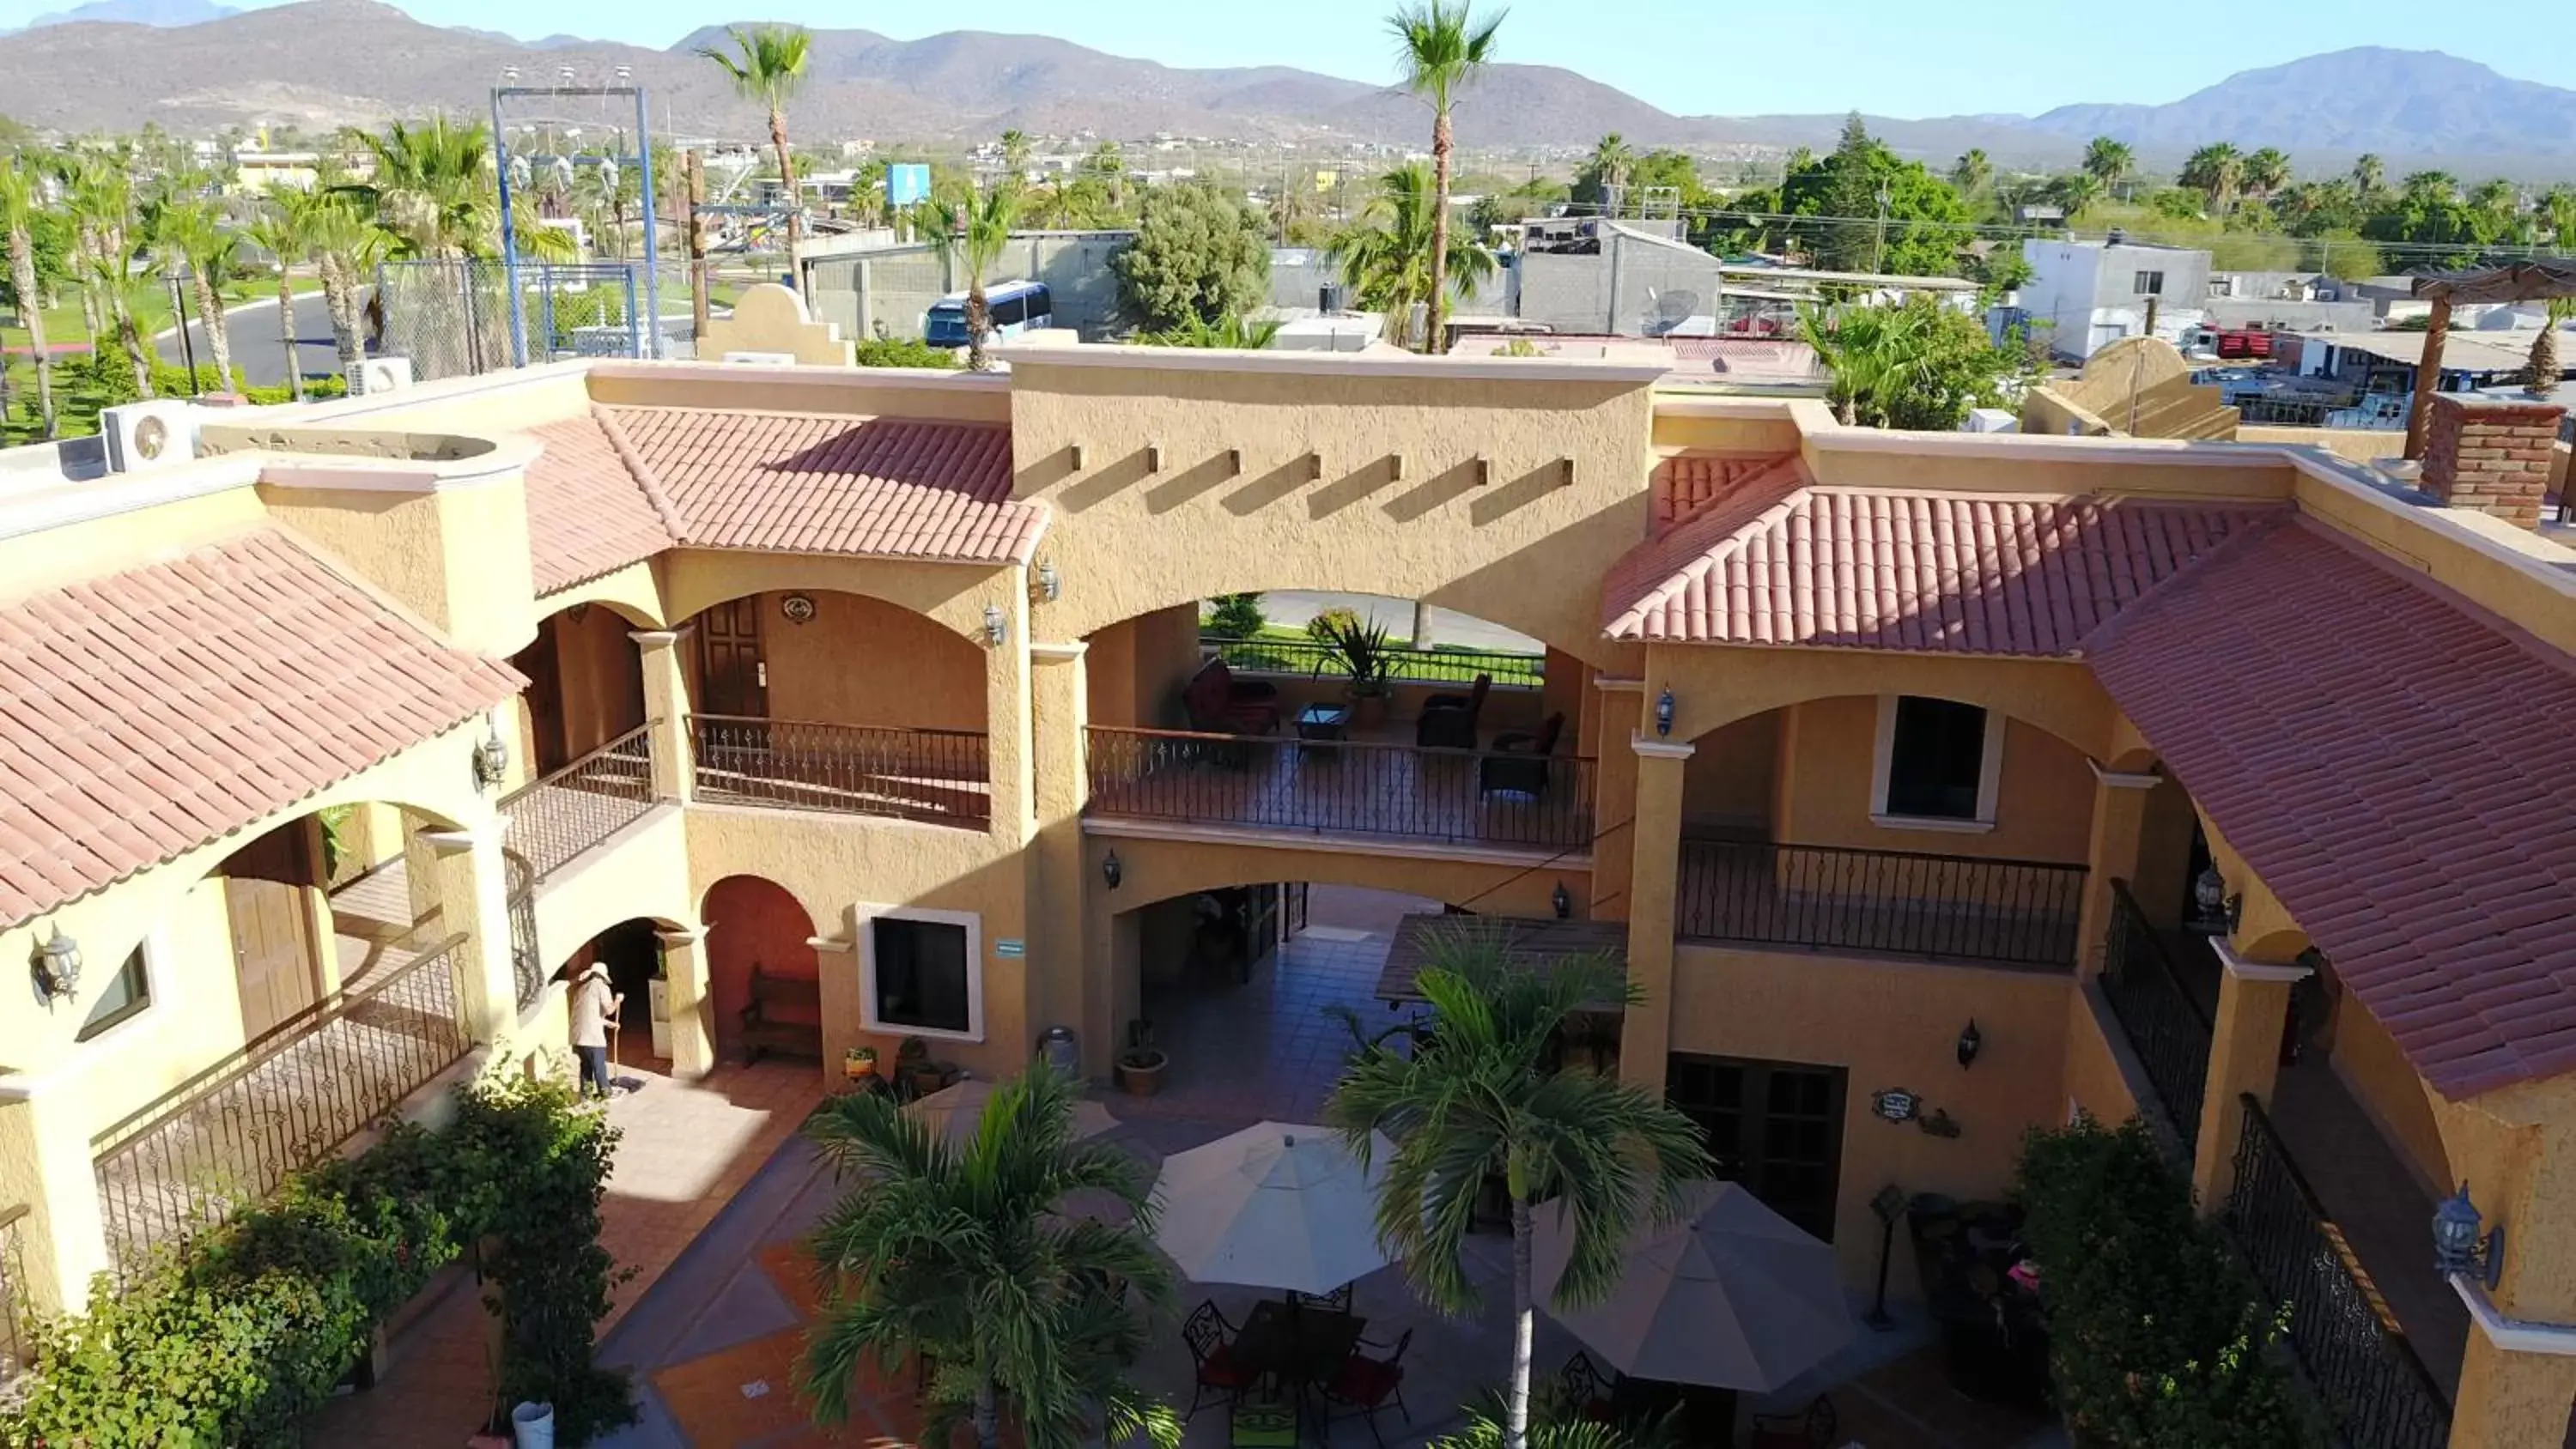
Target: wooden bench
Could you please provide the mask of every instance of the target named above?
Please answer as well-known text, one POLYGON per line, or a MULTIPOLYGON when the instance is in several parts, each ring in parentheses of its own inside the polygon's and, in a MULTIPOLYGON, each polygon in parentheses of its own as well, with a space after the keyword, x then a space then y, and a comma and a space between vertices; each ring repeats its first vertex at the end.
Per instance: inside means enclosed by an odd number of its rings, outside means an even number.
POLYGON ((756 1062, 765 1050, 819 1059, 822 1053, 818 980, 769 974, 755 963, 750 980, 749 1001, 741 1013, 740 1041, 748 1062, 756 1062))

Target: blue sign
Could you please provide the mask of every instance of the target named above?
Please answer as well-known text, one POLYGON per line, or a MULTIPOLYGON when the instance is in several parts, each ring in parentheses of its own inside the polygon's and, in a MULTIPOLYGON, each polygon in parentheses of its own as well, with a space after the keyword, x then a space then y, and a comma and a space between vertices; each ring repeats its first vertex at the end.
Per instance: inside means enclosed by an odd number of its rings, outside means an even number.
POLYGON ((930 166, 925 163, 895 163, 888 166, 886 184, 888 205, 899 207, 918 203, 929 199, 931 188, 930 166))

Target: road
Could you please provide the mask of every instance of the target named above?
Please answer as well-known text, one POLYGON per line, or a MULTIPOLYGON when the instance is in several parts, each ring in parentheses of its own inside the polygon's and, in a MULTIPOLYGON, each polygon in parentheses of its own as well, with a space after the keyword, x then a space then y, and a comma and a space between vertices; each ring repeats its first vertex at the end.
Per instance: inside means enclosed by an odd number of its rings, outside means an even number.
MULTIPOLYGON (((247 386, 283 386, 286 380, 284 352, 279 335, 275 298, 231 307, 226 315, 236 381, 247 386)), ((307 378, 336 375, 338 364, 325 300, 319 292, 298 295, 295 302, 298 362, 307 378)), ((175 365, 185 365, 177 329, 167 329, 155 338, 160 357, 175 365)), ((201 321, 195 319, 192 298, 189 331, 199 366, 211 366, 212 356, 201 321)))

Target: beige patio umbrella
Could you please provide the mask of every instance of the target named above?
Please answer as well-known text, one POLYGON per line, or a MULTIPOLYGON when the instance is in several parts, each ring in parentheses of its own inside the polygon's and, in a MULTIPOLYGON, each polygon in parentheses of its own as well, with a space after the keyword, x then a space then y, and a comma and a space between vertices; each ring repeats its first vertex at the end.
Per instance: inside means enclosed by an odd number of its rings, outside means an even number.
MULTIPOLYGON (((1848 1343, 1856 1334, 1834 1249, 1786 1221, 1735 1183, 1702 1182, 1687 1189, 1683 1213, 1674 1223, 1638 1229, 1625 1249, 1626 1273, 1607 1297, 1584 1308, 1549 1312, 1611 1366, 1634 1378, 1762 1392, 1779 1388, 1848 1343)), ((1548 1305, 1571 1252, 1571 1233, 1562 1208, 1542 1204, 1535 1213, 1534 1288, 1543 1307, 1548 1305)))
MULTIPOLYGON (((906 1106, 903 1111, 925 1124, 939 1139, 953 1144, 967 1141, 975 1132, 996 1084, 980 1079, 969 1079, 923 1096, 906 1106)), ((1073 1110, 1072 1131, 1077 1140, 1104 1134, 1119 1125, 1103 1105, 1088 1099, 1076 1099, 1073 1110)))
POLYGON ((1261 1287, 1318 1295, 1340 1288, 1387 1264, 1375 1230, 1375 1189, 1393 1145, 1379 1135, 1365 1171, 1337 1134, 1326 1127, 1265 1122, 1165 1159, 1154 1190, 1159 1212, 1156 1240, 1190 1281, 1261 1287))

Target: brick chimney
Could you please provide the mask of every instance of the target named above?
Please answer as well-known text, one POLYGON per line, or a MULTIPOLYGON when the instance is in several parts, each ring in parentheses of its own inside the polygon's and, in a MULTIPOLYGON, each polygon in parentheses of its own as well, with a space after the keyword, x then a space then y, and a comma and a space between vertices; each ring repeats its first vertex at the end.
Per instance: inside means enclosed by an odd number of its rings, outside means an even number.
POLYGON ((2421 479, 2421 487, 2442 505, 2480 510, 2532 530, 2538 527, 2564 407, 2551 403, 2437 394, 2432 401, 2421 479))

